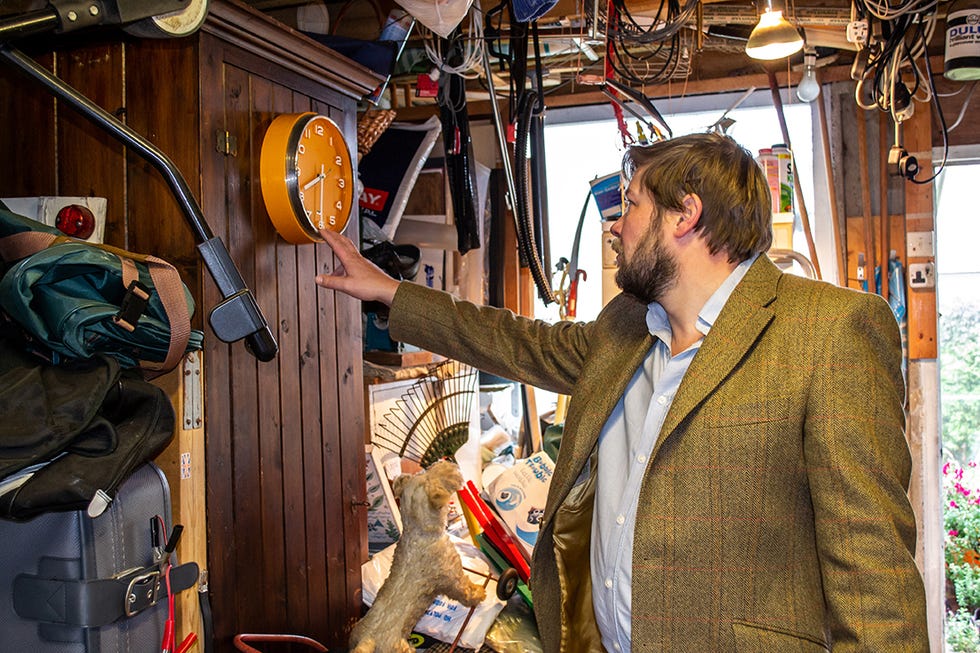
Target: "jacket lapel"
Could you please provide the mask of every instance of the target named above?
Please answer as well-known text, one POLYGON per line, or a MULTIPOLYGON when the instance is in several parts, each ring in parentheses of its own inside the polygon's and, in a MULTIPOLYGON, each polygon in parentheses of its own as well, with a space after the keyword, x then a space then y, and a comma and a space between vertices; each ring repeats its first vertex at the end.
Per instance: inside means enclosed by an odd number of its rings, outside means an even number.
POLYGON ((666 438, 670 436, 684 419, 712 392, 744 357, 774 316, 769 306, 776 297, 776 289, 781 272, 764 253, 756 260, 732 294, 706 337, 684 377, 662 427, 661 435, 652 453, 655 457, 666 438))
POLYGON ((614 301, 621 305, 610 308, 615 326, 595 344, 596 351, 589 356, 589 368, 585 370, 575 391, 575 400, 571 402, 569 414, 564 427, 568 430, 568 437, 563 437, 559 453, 562 464, 557 465, 549 489, 548 510, 544 516, 547 521, 575 483, 592 453, 604 425, 651 346, 653 339, 647 328, 645 318, 647 307, 639 302, 619 295, 614 301))

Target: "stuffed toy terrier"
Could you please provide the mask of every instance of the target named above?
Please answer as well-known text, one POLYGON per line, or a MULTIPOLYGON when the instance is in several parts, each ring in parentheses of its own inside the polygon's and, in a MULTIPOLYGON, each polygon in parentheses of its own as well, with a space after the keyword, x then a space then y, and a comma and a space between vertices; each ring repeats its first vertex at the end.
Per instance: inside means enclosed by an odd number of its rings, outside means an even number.
POLYGON ((400 476, 393 481, 393 492, 399 502, 403 525, 403 531, 394 551, 390 573, 382 585, 371 608, 355 626, 351 634, 350 644, 352 653, 410 653, 414 651, 406 638, 436 597, 443 595, 471 608, 480 604, 485 598, 484 588, 472 582, 464 573, 459 554, 446 533, 448 506, 453 493, 462 487, 463 479, 457 465, 446 461, 438 461, 421 473, 400 476))

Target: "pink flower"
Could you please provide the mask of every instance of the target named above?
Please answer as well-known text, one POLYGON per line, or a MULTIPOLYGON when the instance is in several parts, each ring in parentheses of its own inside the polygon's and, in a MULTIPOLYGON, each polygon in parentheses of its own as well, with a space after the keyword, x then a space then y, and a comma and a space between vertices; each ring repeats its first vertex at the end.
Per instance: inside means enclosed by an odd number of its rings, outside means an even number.
POLYGON ((950 507, 954 508, 958 508, 958 506, 955 501, 951 500, 949 503, 950 507))
POLYGON ((956 474, 955 476, 957 480, 962 480, 964 473, 963 469, 959 468, 958 470, 957 468, 956 474))
POLYGON ((958 534, 958 530, 954 529, 948 531, 948 535, 952 537, 956 537, 959 533, 958 534))
POLYGON ((968 464, 968 466, 972 468, 977 466, 977 463, 974 461, 970 461, 968 464))
POLYGON ((951 463, 947 462, 943 465, 942 469, 942 473, 945 475, 947 474, 949 469, 950 464, 951 463))

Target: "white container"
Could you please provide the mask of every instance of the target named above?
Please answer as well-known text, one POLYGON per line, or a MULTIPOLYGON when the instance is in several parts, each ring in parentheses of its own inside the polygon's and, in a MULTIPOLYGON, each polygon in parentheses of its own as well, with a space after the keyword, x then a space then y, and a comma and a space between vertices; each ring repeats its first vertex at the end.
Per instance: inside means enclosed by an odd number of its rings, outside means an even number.
POLYGON ((779 212, 781 213, 773 213, 772 220, 773 239, 772 248, 793 250, 793 236, 795 215, 792 213, 779 212))

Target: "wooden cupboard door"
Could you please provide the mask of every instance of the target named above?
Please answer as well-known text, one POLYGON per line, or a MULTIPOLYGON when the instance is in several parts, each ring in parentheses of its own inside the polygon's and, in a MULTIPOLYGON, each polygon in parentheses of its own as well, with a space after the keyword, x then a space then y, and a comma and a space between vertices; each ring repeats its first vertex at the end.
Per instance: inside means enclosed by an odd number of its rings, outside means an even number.
MULTIPOLYGON (((350 627, 360 613, 360 564, 365 556, 362 546, 364 480, 360 304, 316 288, 314 275, 332 270, 335 262, 327 245, 291 245, 277 235, 266 213, 259 184, 259 153, 264 132, 276 114, 314 110, 334 118, 354 144, 354 103, 224 43, 205 39, 202 51, 202 174, 205 205, 215 231, 224 241, 279 341, 279 356, 269 363, 258 363, 239 343, 230 345, 207 339, 207 406, 208 520, 215 624, 221 648, 238 632, 286 632, 310 635, 333 647, 345 644, 350 627), (236 155, 216 151, 207 136, 225 131, 235 142, 236 155)), ((212 283, 205 278, 203 293, 207 306, 221 301, 212 283)), ((357 234, 356 218, 349 228, 357 234)))

